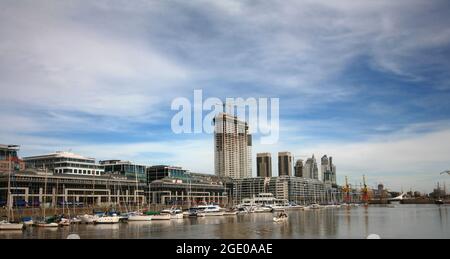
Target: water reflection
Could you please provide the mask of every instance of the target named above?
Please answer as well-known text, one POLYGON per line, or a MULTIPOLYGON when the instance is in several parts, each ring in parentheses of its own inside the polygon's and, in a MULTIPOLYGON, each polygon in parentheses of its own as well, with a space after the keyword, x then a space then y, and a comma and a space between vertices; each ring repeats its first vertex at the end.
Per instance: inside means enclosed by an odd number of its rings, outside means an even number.
POLYGON ((241 215, 222 217, 189 218, 167 221, 133 222, 109 225, 75 225, 63 228, 28 228, 22 232, 18 231, 12 231, 0 232, 0 239, 9 238, 65 238, 70 234, 76 233, 82 238, 153 238, 188 239, 193 238, 210 239, 227 238, 231 239, 262 238, 268 239, 273 238, 365 238, 369 234, 377 234, 384 238, 450 238, 449 212, 450 206, 420 205, 399 205, 394 208, 375 206, 355 208, 328 209, 304 211, 289 211, 289 220, 282 223, 272 222, 273 214, 269 213, 241 215))

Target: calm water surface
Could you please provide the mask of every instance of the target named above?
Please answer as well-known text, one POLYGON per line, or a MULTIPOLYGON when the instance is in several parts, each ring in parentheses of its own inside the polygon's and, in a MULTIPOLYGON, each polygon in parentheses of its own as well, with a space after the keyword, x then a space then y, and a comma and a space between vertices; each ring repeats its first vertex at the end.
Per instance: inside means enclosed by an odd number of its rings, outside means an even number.
POLYGON ((422 205, 398 205, 394 208, 380 207, 375 206, 346 209, 328 209, 304 211, 289 211, 289 221, 282 223, 274 223, 272 219, 273 215, 269 213, 218 217, 194 218, 166 221, 140 222, 123 223, 114 225, 76 225, 69 227, 52 229, 32 228, 17 232, 0 232, 0 238, 65 238, 72 233, 76 233, 83 239, 112 238, 131 238, 140 239, 144 238, 185 239, 195 239, 226 238, 230 239, 289 238, 299 239, 304 238, 365 238, 370 234, 374 233, 379 235, 383 238, 450 238, 450 206, 422 205))

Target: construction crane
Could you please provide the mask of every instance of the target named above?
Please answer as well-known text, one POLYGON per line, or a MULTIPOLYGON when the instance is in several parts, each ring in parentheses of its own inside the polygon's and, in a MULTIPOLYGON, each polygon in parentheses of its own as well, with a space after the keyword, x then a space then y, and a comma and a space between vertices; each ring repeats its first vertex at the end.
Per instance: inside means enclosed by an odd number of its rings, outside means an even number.
POLYGON ((362 200, 364 203, 368 203, 369 197, 368 192, 369 194, 368 188, 366 182, 365 175, 363 175, 363 185, 361 189, 362 196, 362 200))
POLYGON ((348 178, 349 177, 345 176, 345 184, 343 188, 343 191, 345 195, 344 197, 344 201, 347 203, 350 203, 350 187, 348 183, 348 178))

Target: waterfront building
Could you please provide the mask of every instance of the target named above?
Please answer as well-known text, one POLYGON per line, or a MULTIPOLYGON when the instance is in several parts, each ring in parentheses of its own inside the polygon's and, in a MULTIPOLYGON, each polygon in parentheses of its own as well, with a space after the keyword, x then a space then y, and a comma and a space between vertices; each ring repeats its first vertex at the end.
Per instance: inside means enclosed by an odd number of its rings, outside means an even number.
POLYGON ((304 171, 303 165, 303 161, 302 159, 298 159, 295 164, 294 169, 294 175, 297 177, 304 177, 303 174, 303 169, 304 171))
POLYGON ((219 177, 212 175, 185 172, 185 176, 182 178, 173 176, 169 176, 164 178, 160 178, 149 183, 148 190, 148 196, 151 204, 166 205, 193 206, 204 203, 216 203, 224 206, 228 204, 228 196, 226 190, 225 185, 219 177))
POLYGON ((269 153, 258 153, 257 156, 257 176, 260 177, 272 177, 272 161, 271 154, 269 153))
MULTIPOLYGON (((338 192, 338 190, 327 189, 323 182, 315 179, 309 179, 292 176, 283 176, 279 177, 259 177, 239 179, 233 179, 231 183, 228 183, 229 195, 234 204, 240 204, 244 198, 253 198, 260 193, 272 193, 276 199, 285 199, 299 204, 322 203, 330 202, 332 196, 330 192, 338 192)), ((339 195, 335 193, 334 196, 338 200, 339 195)))
POLYGON ((119 175, 127 177, 128 179, 132 179, 136 180, 136 177, 139 181, 143 182, 146 182, 147 178, 146 171, 146 167, 145 165, 141 165, 135 164, 129 161, 115 160, 102 160, 104 161, 99 161, 99 164, 103 166, 105 174, 108 174, 119 175))
MULTIPOLYGON (((27 170, 14 173, 11 178, 11 193, 15 206, 40 207, 38 206, 55 207, 62 206, 64 202, 86 207, 94 205, 106 207, 114 205, 134 204, 146 202, 145 189, 145 184, 138 184, 138 191, 136 188, 136 181, 122 176, 109 175, 105 175, 93 177, 88 175, 54 173, 51 171, 47 173, 41 170, 26 169, 27 170)), ((4 202, 7 196, 8 176, 5 174, 0 176, 0 203, 4 202)))
POLYGON ((322 179, 324 183, 331 184, 332 182, 332 172, 330 166, 330 162, 326 154, 321 159, 321 171, 323 179, 322 179))
POLYGON ((318 170, 318 166, 315 158, 313 153, 312 158, 308 158, 305 163, 304 166, 303 176, 306 178, 319 180, 318 170))
POLYGON ((99 176, 104 173, 104 167, 96 162, 95 158, 86 157, 69 152, 58 151, 58 152, 50 154, 37 156, 25 157, 23 159, 25 163, 26 168, 30 169, 43 170, 47 170, 56 174, 71 174, 78 175, 99 176))
POLYGON ((279 152, 278 155, 278 170, 279 176, 292 176, 292 156, 290 152, 279 152))
POLYGON ((25 163, 18 157, 18 153, 20 146, 16 145, 8 145, 0 144, 0 174, 3 173, 7 173, 12 170, 24 170, 25 168, 25 163))
POLYGON ((190 176, 187 172, 187 170, 186 170, 181 167, 165 165, 154 165, 156 166, 151 166, 146 169, 147 179, 147 183, 150 184, 151 182, 165 178, 168 178, 184 180, 189 180, 190 176))
POLYGON ((247 123, 238 119, 237 117, 225 113, 221 113, 214 118, 215 132, 214 131, 215 150, 215 175, 222 177, 241 178, 252 177, 252 137, 249 133, 249 128, 247 123))

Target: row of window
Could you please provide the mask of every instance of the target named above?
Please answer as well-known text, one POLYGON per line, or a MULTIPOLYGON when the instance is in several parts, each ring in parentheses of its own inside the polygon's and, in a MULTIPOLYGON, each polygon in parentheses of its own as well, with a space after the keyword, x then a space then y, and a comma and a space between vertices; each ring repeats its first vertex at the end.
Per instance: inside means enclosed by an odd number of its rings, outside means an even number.
POLYGON ((55 173, 64 174, 62 173, 69 174, 73 174, 90 175, 101 175, 101 172, 103 171, 93 170, 89 170, 73 169, 69 169, 65 168, 67 169, 55 169, 55 173))

